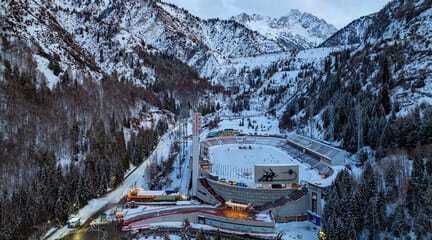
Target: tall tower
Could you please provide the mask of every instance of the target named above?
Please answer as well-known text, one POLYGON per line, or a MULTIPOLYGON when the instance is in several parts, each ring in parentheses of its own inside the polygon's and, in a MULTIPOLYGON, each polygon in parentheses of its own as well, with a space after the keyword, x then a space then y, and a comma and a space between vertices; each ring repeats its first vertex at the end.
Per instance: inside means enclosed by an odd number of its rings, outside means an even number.
POLYGON ((201 128, 201 114, 196 112, 195 112, 193 113, 192 114, 193 121, 192 140, 192 196, 196 196, 197 192, 197 187, 199 175, 199 163, 200 143, 199 136, 201 128))

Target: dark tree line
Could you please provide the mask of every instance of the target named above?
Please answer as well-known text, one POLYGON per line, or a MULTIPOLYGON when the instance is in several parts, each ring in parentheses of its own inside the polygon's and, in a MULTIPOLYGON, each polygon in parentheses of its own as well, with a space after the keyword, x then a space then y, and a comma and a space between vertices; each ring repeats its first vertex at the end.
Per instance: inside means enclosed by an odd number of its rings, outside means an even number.
POLYGON ((242 112, 240 111, 246 110, 250 110, 250 102, 248 97, 245 97, 244 95, 241 97, 239 97, 235 99, 233 103, 232 103, 230 107, 232 112, 235 113, 242 112))
MULTIPOLYGON (((69 214, 84 206, 88 200, 101 195, 120 184, 130 163, 138 165, 150 154, 160 137, 168 129, 167 120, 163 118, 155 124, 154 128, 142 129, 131 125, 132 117, 130 111, 140 104, 166 105, 164 96, 107 75, 99 83, 86 76, 72 76, 67 70, 59 74, 61 81, 49 89, 45 77, 36 70, 36 66, 29 54, 16 48, 13 54, 2 54, 0 60, 1 64, 0 91, 0 130, 0 239, 23 239, 43 233, 47 230, 45 226, 52 224, 64 224, 69 214), (131 132, 130 140, 125 138, 124 129, 131 132)), ((56 68, 56 63, 52 63, 53 72, 56 68)))
MULTIPOLYGON (((430 44, 430 40, 419 35, 404 39, 379 40, 373 45, 367 44, 353 52, 349 49, 331 54, 324 62, 322 70, 311 73, 311 80, 306 92, 297 95, 288 103, 280 122, 280 127, 292 130, 305 127, 309 120, 319 114, 323 129, 324 136, 327 140, 342 142, 342 147, 352 152, 356 152, 364 146, 369 146, 376 151, 377 162, 365 166, 361 178, 354 177, 348 170, 341 171, 334 183, 326 192, 326 201, 323 218, 323 230, 327 239, 410 239, 412 233, 419 239, 431 239, 432 223, 430 219, 432 193, 430 189, 432 172, 431 168, 432 120, 432 106, 428 103, 419 104, 407 110, 406 106, 411 106, 418 96, 424 95, 425 79, 429 77, 428 70, 420 68, 415 71, 406 71, 405 67, 419 59, 428 58, 430 51, 426 49, 430 44), (408 152, 407 162, 412 162, 413 168, 410 176, 409 167, 396 164, 390 159, 402 155, 394 149, 403 149, 408 152), (414 47, 424 47, 424 51, 415 50, 414 47)), ((362 162, 368 161, 367 154, 359 154, 362 162)), ((416 9, 424 10, 425 6, 431 7, 429 2, 421 5, 416 9)))
POLYGON ((351 55, 349 50, 336 53, 325 61, 324 72, 311 84, 307 94, 303 96, 297 96, 288 103, 280 122, 281 127, 290 129, 307 124, 309 118, 323 111, 321 117, 325 131, 325 137, 329 140, 335 140, 342 141, 345 149, 354 152, 358 150, 358 146, 369 146, 380 151, 384 151, 398 147, 414 148, 417 143, 427 144, 432 142, 432 137, 430 133, 432 128, 432 106, 424 104, 398 118, 396 114, 400 111, 399 103, 391 99, 390 92, 397 87, 414 90, 422 85, 417 82, 423 81, 421 76, 409 80, 405 79, 397 79, 392 76, 392 72, 401 68, 406 60, 398 55, 403 48, 403 43, 385 47, 379 55, 371 62, 368 56, 368 47, 363 52, 351 55), (306 113, 301 121, 293 121, 292 116, 298 113, 303 109, 306 113), (392 63, 388 59, 393 59, 392 63), (373 73, 376 68, 376 74, 373 73), (368 78, 371 83, 367 82, 368 78))
POLYGON ((402 166, 400 160, 388 159, 383 159, 374 166, 366 165, 363 173, 359 179, 355 178, 348 170, 344 170, 339 173, 333 184, 326 192, 326 201, 323 218, 323 231, 326 237, 321 239, 330 239, 334 240, 343 239, 381 239, 405 238, 413 231, 417 239, 430 239, 432 235, 432 221, 430 217, 432 213, 432 192, 430 188, 432 181, 432 146, 428 145, 414 149, 410 154, 413 159, 413 170, 411 176, 403 172, 406 166, 402 166))
POLYGON ((199 112, 204 116, 208 114, 213 113, 215 112, 221 108, 219 102, 215 104, 214 102, 208 101, 206 103, 202 103, 198 105, 198 112, 199 112))

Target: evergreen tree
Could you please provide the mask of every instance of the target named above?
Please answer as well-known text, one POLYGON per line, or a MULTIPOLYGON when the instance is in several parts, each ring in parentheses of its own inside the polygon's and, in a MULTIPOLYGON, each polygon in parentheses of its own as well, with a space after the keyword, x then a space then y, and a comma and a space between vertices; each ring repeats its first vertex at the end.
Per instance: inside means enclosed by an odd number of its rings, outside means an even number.
POLYGON ((396 167, 394 163, 393 163, 386 169, 385 176, 385 183, 387 191, 387 201, 392 201, 397 197, 398 193, 398 187, 396 184, 396 177, 397 171, 396 167))
POLYGON ((385 199, 383 191, 380 191, 378 194, 376 202, 377 220, 378 226, 380 230, 382 230, 387 231, 386 226, 387 226, 386 221, 386 210, 385 199))
POLYGON ((388 86, 387 84, 383 86, 380 93, 380 97, 381 103, 384 109, 386 114, 389 114, 391 109, 390 95, 389 92, 388 86))
POLYGON ((406 228, 408 224, 407 225, 406 220, 404 212, 404 208, 402 205, 398 205, 395 209, 394 212, 391 217, 392 221, 391 222, 391 231, 395 237, 399 237, 403 236, 404 232, 405 234, 407 230, 406 228))
POLYGON ((170 240, 170 239, 167 233, 166 232, 163 236, 163 239, 166 240, 170 240))
POLYGON ((216 233, 215 240, 222 240, 220 230, 219 232, 219 228, 216 233))
POLYGON ((197 240, 205 240, 207 239, 202 229, 198 231, 195 238, 197 240))
POLYGON ((368 205, 366 219, 366 226, 369 231, 369 240, 373 240, 378 239, 379 227, 378 218, 378 213, 376 204, 375 197, 371 197, 368 202, 368 205))
POLYGON ((66 221, 68 217, 69 211, 68 213, 68 208, 70 204, 66 195, 68 195, 67 194, 62 186, 58 191, 57 198, 54 208, 54 213, 56 217, 59 222, 59 224, 64 224, 66 221))

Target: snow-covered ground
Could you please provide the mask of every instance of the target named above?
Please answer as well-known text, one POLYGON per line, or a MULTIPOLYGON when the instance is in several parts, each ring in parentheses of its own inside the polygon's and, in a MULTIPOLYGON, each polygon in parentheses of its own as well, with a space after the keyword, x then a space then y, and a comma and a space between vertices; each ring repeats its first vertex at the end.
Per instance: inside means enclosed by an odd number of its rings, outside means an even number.
MULTIPOLYGON (((318 235, 320 228, 316 226, 309 222, 292 222, 290 223, 276 224, 275 233, 284 232, 283 240, 314 240, 318 239, 318 235)), ((151 224, 151 226, 157 226, 170 227, 181 228, 183 223, 175 222, 166 222, 168 223, 151 224)), ((207 230, 215 230, 217 229, 210 226, 199 224, 191 224, 192 228, 207 230)), ((174 235, 169 235, 170 239, 173 240, 182 239, 178 236, 174 235)), ((153 239, 164 239, 162 238, 156 237, 153 239)), ((143 237, 138 240, 148 239, 143 237)))
POLYGON ((275 231, 276 233, 283 232, 284 234, 283 240, 313 240, 318 239, 318 234, 320 230, 321 229, 310 222, 292 222, 290 223, 276 224, 275 231))
MULTIPOLYGON (((167 159, 171 145, 174 139, 174 135, 173 132, 177 131, 177 126, 170 129, 172 130, 168 132, 161 137, 159 143, 148 159, 144 160, 142 164, 132 173, 124 181, 124 182, 113 191, 107 194, 100 198, 91 200, 89 202, 86 206, 79 210, 79 211, 75 216, 80 218, 82 223, 86 221, 93 215, 100 210, 112 204, 118 203, 127 193, 131 188, 136 187, 140 187, 146 189, 148 188, 148 180, 146 176, 146 170, 149 165, 154 161, 158 161, 161 159, 167 159)), ((72 231, 65 226, 57 231, 47 239, 59 239, 65 236, 72 231)))
POLYGON ((319 175, 312 175, 315 176, 308 181, 315 184, 316 184, 322 187, 327 187, 331 185, 335 179, 338 173, 344 169, 345 169, 345 166, 333 166, 331 167, 333 170, 333 174, 330 176, 324 179, 319 175))
MULTIPOLYGON (((254 134, 261 135, 276 135, 280 134, 279 123, 278 119, 269 115, 265 115, 262 111, 245 111, 240 114, 234 114, 229 111, 221 111, 214 115, 219 117, 220 121, 218 125, 217 129, 203 129, 201 136, 205 139, 205 137, 209 131, 214 131, 224 129, 236 129, 245 134, 254 135, 254 134), (249 122, 251 123, 249 126, 249 122)), ((210 119, 210 116, 206 117, 206 118, 210 119)))
MULTIPOLYGON (((164 189, 168 189, 172 190, 175 189, 183 195, 188 195, 189 188, 188 190, 191 174, 189 170, 189 166, 192 146, 192 140, 187 138, 184 154, 184 159, 182 162, 181 158, 183 158, 180 153, 177 155, 176 160, 173 165, 173 171, 169 174, 168 178, 174 181, 168 186, 164 186, 164 189)), ((192 132, 192 126, 191 122, 188 122, 187 127, 187 132, 190 133, 192 132)))
POLYGON ((53 89, 55 85, 59 80, 59 78, 48 68, 49 62, 49 60, 38 55, 35 55, 34 58, 37 64, 37 70, 44 74, 46 81, 47 87, 51 89, 53 89))
MULTIPOLYGON (((163 240, 164 238, 165 237, 153 236, 144 236, 146 237, 141 237, 137 239, 140 240, 145 240, 149 239, 158 240, 163 240)), ((169 239, 172 240, 181 240, 181 237, 176 235, 168 235, 169 239)))

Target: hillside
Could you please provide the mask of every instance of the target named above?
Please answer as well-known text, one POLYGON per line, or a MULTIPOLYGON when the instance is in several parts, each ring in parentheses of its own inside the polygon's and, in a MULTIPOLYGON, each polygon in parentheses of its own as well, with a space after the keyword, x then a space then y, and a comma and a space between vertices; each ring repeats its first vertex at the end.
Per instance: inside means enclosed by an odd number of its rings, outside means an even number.
MULTIPOLYGON (((352 22, 321 44, 322 47, 327 47, 341 45, 346 45, 370 43, 376 42, 379 39, 390 39, 394 38, 399 39, 409 38, 411 36, 416 35, 417 31, 424 31, 420 28, 430 28, 428 21, 427 23, 430 8, 432 3, 428 0, 410 0, 406 1, 402 0, 396 0, 389 3, 381 10, 379 12, 366 16, 360 18, 352 22)), ((420 32, 420 35, 425 34, 420 32)))
POLYGON ((343 239, 347 231, 358 239, 377 237, 400 238, 415 234, 420 239, 428 239, 431 212, 429 187, 431 182, 432 104, 432 0, 393 0, 380 11, 358 19, 338 31, 323 20, 295 10, 280 18, 242 14, 229 20, 201 19, 174 5, 155 0, 104 0, 75 1, 11 0, 0 6, 2 26, 0 52, 0 174, 0 239, 20 239, 37 238, 46 231, 46 222, 63 224, 69 216, 95 198, 118 186, 128 172, 143 162, 151 153, 163 134, 174 127, 180 114, 194 108, 202 112, 209 127, 218 126, 219 119, 223 118, 221 126, 246 129, 245 120, 249 123, 247 133, 280 134, 296 131, 340 147, 354 154, 351 161, 365 165, 363 175, 356 176, 344 171, 328 191, 333 197, 327 199, 324 228, 332 239, 343 239), (366 221, 385 205, 388 212, 380 212, 379 224, 366 221), (348 211, 347 206, 360 203, 346 199, 361 198, 363 202, 358 209, 348 211), (414 160, 411 165, 398 165, 401 156, 414 160), (408 184, 401 191, 395 190, 402 178, 408 184), (359 224, 355 227, 347 214, 355 214, 359 224), (366 191, 369 186, 375 187, 376 192, 366 191), (397 171, 402 168, 414 170, 405 172, 397 171), (354 186, 342 190, 342 186, 354 186))
POLYGON ((372 25, 376 19, 376 14, 370 14, 372 15, 365 16, 355 20, 331 36, 322 43, 321 42, 320 47, 342 46, 347 46, 361 43, 365 40, 368 27, 372 25))
POLYGON ((319 67, 309 72, 311 82, 306 90, 289 100, 285 111, 281 119, 280 126, 290 130, 296 129, 340 145, 351 152, 357 152, 355 160, 361 164, 365 164, 364 171, 360 176, 348 170, 339 174, 333 186, 328 190, 323 219, 323 233, 326 239, 348 239, 428 239, 432 236, 428 229, 431 223, 428 217, 431 213, 430 202, 431 192, 424 187, 432 181, 430 168, 431 164, 430 148, 432 141, 432 78, 430 73, 432 69, 432 28, 432 10, 430 1, 392 1, 383 10, 372 16, 379 16, 380 23, 368 24, 368 18, 357 20, 336 34, 323 44, 328 46, 339 45, 345 46, 345 50, 331 53, 319 67))
MULTIPOLYGON (((1 191, 0 212, 1 239, 26 239, 39 236, 45 232, 46 223, 63 224, 71 213, 86 205, 88 201, 121 184, 126 173, 138 165, 148 156, 162 134, 175 123, 175 115, 184 98, 191 104, 198 103, 205 93, 213 91, 207 80, 200 78, 195 70, 179 60, 161 52, 144 48, 135 48, 135 53, 145 65, 140 66, 143 71, 134 71, 139 77, 132 79, 102 64, 100 55, 96 56, 81 43, 74 33, 67 30, 50 9, 55 7, 42 1, 11 1, 1 7, 2 30, 0 52, 0 100, 1 104, 0 125, 0 166, 2 170, 0 187, 1 191), (145 84, 137 78, 151 80, 151 84, 145 84)), ((133 66, 134 62, 128 62, 127 66, 133 66)))
MULTIPOLYGON (((399 12, 404 11, 415 13, 408 22, 406 18, 397 18, 390 20, 391 24, 380 27, 375 26, 374 31, 370 30, 366 35, 366 42, 362 42, 359 46, 353 46, 343 51, 332 54, 327 58, 320 72, 314 74, 317 78, 308 90, 302 97, 290 102, 281 124, 291 125, 290 119, 303 107, 295 107, 308 105, 316 116, 315 122, 322 128, 326 138, 339 141, 343 139, 343 146, 353 151, 358 147, 357 127, 356 118, 363 122, 361 126, 362 131, 359 146, 368 145, 375 148, 379 146, 407 146, 405 142, 392 142, 384 143, 385 139, 390 139, 394 140, 407 137, 406 132, 400 132, 400 137, 383 135, 379 137, 371 131, 389 128, 388 131, 395 134, 399 128, 397 124, 398 120, 415 113, 415 109, 420 106, 420 114, 430 106, 432 81, 430 74, 431 58, 431 24, 422 24, 431 22, 431 13, 430 2, 420 0, 412 10, 406 10, 407 6, 398 1, 394 1, 377 14, 387 14, 392 16, 399 12), (304 98, 310 98, 305 105, 304 98)), ((418 136, 412 136, 414 142, 422 138, 418 136)), ((304 109, 306 113, 310 110, 304 109)), ((410 146, 416 145, 412 142, 410 146)))
POLYGON ((284 47, 273 41, 268 39, 261 35, 248 29, 234 21, 224 21, 215 19, 203 20, 190 14, 186 11, 173 5, 153 0, 141 1, 135 0, 126 2, 112 1, 90 1, 83 4, 64 1, 56 6, 52 6, 52 10, 68 32, 74 33, 78 42, 95 56, 105 71, 110 72, 114 69, 121 74, 140 82, 152 82, 151 78, 147 79, 132 73, 140 70, 139 65, 146 66, 146 62, 141 62, 136 49, 142 49, 146 51, 156 51, 176 58, 192 67, 203 77, 210 77, 217 68, 218 64, 225 62, 226 58, 248 56, 265 53, 285 51, 284 47))

